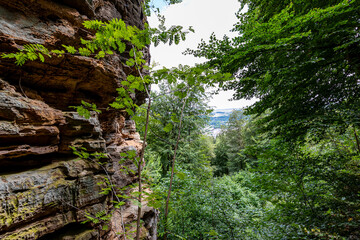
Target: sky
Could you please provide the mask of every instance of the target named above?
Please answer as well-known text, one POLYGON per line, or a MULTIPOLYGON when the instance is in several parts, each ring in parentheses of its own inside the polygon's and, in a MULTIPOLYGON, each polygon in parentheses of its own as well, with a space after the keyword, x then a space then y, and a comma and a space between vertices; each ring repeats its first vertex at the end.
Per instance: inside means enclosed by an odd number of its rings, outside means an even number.
MULTIPOLYGON (((178 45, 167 45, 161 44, 157 47, 151 46, 150 50, 152 62, 155 61, 160 66, 171 67, 175 67, 180 64, 193 66, 194 64, 203 62, 206 59, 195 58, 194 56, 181 54, 188 48, 195 49, 203 38, 206 42, 214 31, 218 38, 222 38, 223 35, 234 36, 237 34, 230 31, 237 20, 235 14, 240 7, 240 3, 236 0, 185 0, 181 3, 168 6, 164 5, 162 0, 154 0, 154 3, 161 8, 161 14, 165 16, 166 20, 166 25, 180 25, 187 29, 190 25, 195 29, 195 33, 189 33, 186 40, 178 45)), ((216 109, 233 108, 242 108, 253 103, 255 100, 248 100, 228 101, 231 97, 233 92, 229 91, 223 91, 216 95, 210 100, 209 105, 216 109)), ((148 18, 150 26, 157 26, 158 22, 156 17, 152 16, 148 18)))

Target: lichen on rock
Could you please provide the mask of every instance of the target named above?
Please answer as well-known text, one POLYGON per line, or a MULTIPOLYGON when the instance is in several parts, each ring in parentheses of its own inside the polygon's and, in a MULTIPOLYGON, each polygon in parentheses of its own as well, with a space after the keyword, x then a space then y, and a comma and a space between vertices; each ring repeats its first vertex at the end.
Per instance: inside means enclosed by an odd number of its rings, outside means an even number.
MULTIPOLYGON (((93 113, 90 119, 83 118, 69 108, 80 104, 81 100, 96 104, 100 108, 105 109, 117 96, 116 90, 132 70, 120 62, 126 61, 126 56, 115 54, 101 60, 88 57, 66 55, 62 57, 47 58, 45 62, 27 62, 23 67, 17 67, 10 59, 1 59, 0 64, 0 239, 115 239, 114 230, 122 233, 120 211, 114 211, 109 230, 101 230, 97 225, 79 224, 86 219, 86 213, 93 214, 102 211, 111 212, 112 204, 108 196, 100 194, 103 180, 106 174, 98 164, 74 156, 70 147, 85 147, 90 152, 106 152, 112 157, 104 161, 113 182, 120 188, 134 183, 138 180, 136 174, 126 174, 120 171, 120 152, 132 149, 139 153, 142 147, 140 137, 136 131, 134 122, 128 119, 126 115, 114 110, 105 110, 100 115, 93 113)), ((15 52, 25 44, 42 44, 51 49, 59 48, 62 44, 79 46, 81 38, 89 38, 94 33, 83 28, 82 22, 91 19, 110 20, 114 18, 121 18, 128 24, 142 28, 145 20, 142 12, 141 1, 109 0, 73 0, 69 1, 45 0, 2 0, 0 8, 0 50, 5 53, 15 52)), ((143 239, 156 239, 156 211, 143 202, 143 239)), ((128 225, 136 220, 137 208, 128 201, 121 210, 124 224, 128 225)), ((139 94, 134 96, 137 103, 144 103, 144 95, 139 94)), ((128 168, 136 169, 134 163, 126 162, 128 168)))

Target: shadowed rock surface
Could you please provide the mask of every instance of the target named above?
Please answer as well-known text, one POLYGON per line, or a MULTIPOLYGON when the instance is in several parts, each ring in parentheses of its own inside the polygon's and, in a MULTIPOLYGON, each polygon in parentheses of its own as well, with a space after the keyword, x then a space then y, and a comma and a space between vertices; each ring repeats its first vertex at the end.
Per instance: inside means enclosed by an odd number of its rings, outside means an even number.
MULTIPOLYGON (((100 115, 93 113, 89 120, 70 110, 69 106, 79 105, 82 100, 96 104, 100 108, 105 109, 117 96, 116 90, 126 78, 127 74, 135 74, 134 69, 122 65, 127 56, 114 54, 101 60, 86 57, 65 55, 59 58, 46 58, 44 63, 36 61, 28 62, 22 67, 17 67, 11 59, 0 59, 0 239, 75 239, 79 240, 100 239, 122 239, 116 232, 122 233, 122 220, 127 227, 136 220, 137 208, 128 201, 121 210, 114 213, 108 230, 101 230, 97 225, 79 224, 86 219, 85 213, 94 214, 101 211, 109 212, 112 206, 109 196, 100 194, 102 186, 97 184, 104 181, 106 174, 98 163, 78 159, 69 147, 85 147, 91 152, 104 152, 109 154, 110 159, 104 161, 113 183, 120 188, 137 182, 136 174, 126 174, 120 170, 125 166, 130 169, 137 169, 130 161, 120 164, 120 152, 131 150, 140 151, 142 145, 134 123, 119 111, 105 110, 100 115)), ((89 38, 94 34, 82 27, 82 22, 91 19, 109 20, 113 18, 121 18, 128 24, 142 28, 145 21, 140 0, 52 0, 0 0, 0 52, 8 53, 17 51, 22 45, 30 43, 42 44, 51 49, 59 48, 62 44, 80 46, 80 38, 89 38)), ((143 216, 142 239, 156 239, 156 211, 143 202, 143 216)), ((138 94, 134 97, 137 103, 143 103, 144 94, 138 94)))

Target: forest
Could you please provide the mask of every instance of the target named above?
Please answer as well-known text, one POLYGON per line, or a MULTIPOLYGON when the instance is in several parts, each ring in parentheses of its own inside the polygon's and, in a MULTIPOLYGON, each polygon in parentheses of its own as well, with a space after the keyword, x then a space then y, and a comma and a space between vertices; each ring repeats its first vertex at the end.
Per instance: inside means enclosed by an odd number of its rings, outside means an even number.
POLYGON ((188 50, 187 54, 207 58, 206 66, 222 73, 231 73, 235 78, 219 82, 220 89, 235 90, 235 99, 257 97, 259 101, 242 111, 233 111, 227 123, 223 126, 220 134, 214 138, 206 134, 205 128, 209 119, 204 92, 194 87, 190 88, 188 102, 182 110, 181 97, 165 95, 179 85, 163 86, 154 96, 153 110, 157 113, 150 120, 149 144, 147 152, 149 167, 154 182, 154 191, 162 197, 168 188, 170 179, 170 164, 176 145, 177 151, 175 172, 168 220, 161 215, 160 231, 170 231, 170 239, 360 239, 359 139, 359 75, 360 71, 359 20, 360 1, 283 1, 241 0, 242 7, 248 5, 248 11, 237 15, 239 21, 232 30, 239 33, 238 37, 218 39, 214 36, 208 41, 203 41, 196 50, 188 50), (178 130, 182 140, 176 144, 178 130), (177 120, 183 115, 181 129, 177 120), (167 128, 169 122, 173 128, 167 128))
POLYGON ((160 228, 171 232, 170 239, 360 239, 359 214, 360 207, 359 162, 360 145, 358 133, 359 129, 359 75, 360 71, 359 22, 360 3, 356 1, 279 1, 246 0, 240 1, 243 7, 248 5, 248 11, 237 15, 239 21, 232 30, 239 33, 238 37, 218 39, 214 36, 208 41, 203 41, 196 50, 188 50, 187 54, 208 58, 206 65, 223 73, 231 73, 234 79, 220 82, 219 86, 226 90, 235 90, 235 99, 257 97, 259 101, 242 111, 233 111, 227 123, 223 126, 220 134, 214 138, 205 133, 208 120, 206 97, 199 89, 191 88, 188 102, 182 112, 181 100, 174 101, 178 96, 164 96, 176 86, 163 86, 154 98, 153 109, 159 115, 150 120, 148 157, 151 161, 150 168, 159 170, 152 177, 155 183, 154 190, 161 196, 168 188, 170 176, 170 162, 174 152, 179 124, 172 118, 184 116, 180 132, 181 140, 178 145, 169 219, 162 218, 160 228), (170 123, 175 126, 171 129, 165 127, 170 123), (164 228, 164 224, 169 224, 168 229, 164 228))
MULTIPOLYGON (((44 56, 72 54, 102 58, 116 51, 130 54, 126 64, 138 71, 121 84, 125 87, 117 89, 119 95, 110 106, 115 109, 124 111, 136 124, 143 141, 143 150, 139 153, 128 152, 120 155, 128 160, 134 161, 139 178, 138 191, 132 194, 141 214, 141 199, 145 197, 151 206, 159 210, 158 239, 360 239, 360 44, 360 0, 238 0, 241 4, 233 30, 237 35, 231 38, 226 36, 219 39, 214 35, 198 44, 198 49, 188 49, 185 54, 206 58, 205 62, 192 67, 184 65, 172 68, 151 69, 144 59, 144 48, 152 42, 155 46, 162 43, 177 44, 193 31, 179 26, 165 27, 165 21, 158 12, 161 24, 158 28, 137 29, 126 25, 119 20, 110 22, 92 21, 85 23, 85 27, 97 31, 96 38, 82 41, 84 48, 63 45, 64 50, 50 50, 40 45, 28 46, 18 53, 6 54, 2 58, 15 58, 17 64, 22 65, 27 61, 44 60, 44 56), (234 110, 217 136, 212 136, 208 131, 212 108, 208 105, 209 89, 234 90, 234 99, 259 99, 253 105, 241 110, 234 110), (142 91, 146 96, 145 104, 138 106, 131 95, 142 91), (157 84, 159 91, 150 91, 149 84, 157 84), (131 43, 131 48, 115 38, 131 43), (152 191, 144 191, 148 186, 152 191)), ((89 118, 91 111, 102 112, 93 104, 84 102, 81 106, 73 107, 82 115, 89 118)), ((75 154, 84 159, 101 159, 107 156, 87 152, 83 149, 73 148, 75 154)), ((114 201, 115 208, 121 208, 128 197, 114 193, 118 197, 114 201)), ((115 191, 111 181, 105 179, 103 193, 110 194, 115 191)), ((89 217, 88 221, 98 224, 108 220, 105 216, 89 217)), ((140 239, 140 217, 135 238, 140 239)), ((176 4, 181 1, 166 1, 170 4, 176 4)), ((152 2, 146 0, 149 10, 152 2)), ((123 239, 132 239, 124 234, 123 239)), ((135 170, 123 169, 128 172, 135 170)))

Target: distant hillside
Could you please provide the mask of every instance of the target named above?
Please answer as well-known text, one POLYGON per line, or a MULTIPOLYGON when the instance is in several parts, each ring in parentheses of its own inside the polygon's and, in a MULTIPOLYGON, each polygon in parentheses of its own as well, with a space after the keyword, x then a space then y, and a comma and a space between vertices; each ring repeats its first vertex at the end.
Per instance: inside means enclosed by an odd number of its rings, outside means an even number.
POLYGON ((214 110, 210 117, 210 125, 213 135, 217 135, 219 133, 221 125, 225 125, 227 122, 232 111, 236 110, 240 110, 242 109, 233 108, 230 108, 226 109, 218 109, 214 110))

